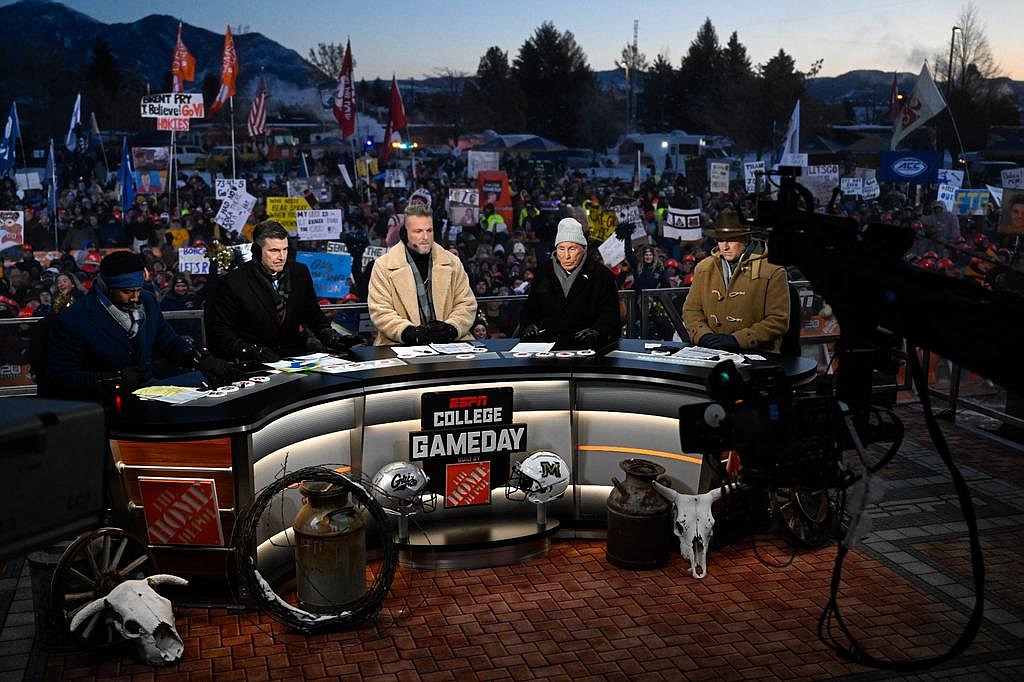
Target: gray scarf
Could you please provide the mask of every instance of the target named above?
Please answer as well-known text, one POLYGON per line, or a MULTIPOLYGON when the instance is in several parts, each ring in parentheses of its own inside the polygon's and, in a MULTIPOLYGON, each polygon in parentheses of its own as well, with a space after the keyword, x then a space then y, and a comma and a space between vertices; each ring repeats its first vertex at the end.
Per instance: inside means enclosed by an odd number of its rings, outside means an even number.
POLYGON ((141 303, 137 309, 131 312, 123 311, 112 303, 107 296, 108 289, 100 274, 96 281, 98 288, 97 294, 100 302, 113 319, 124 329, 130 339, 134 339, 146 319, 145 310, 141 303))
MULTIPOLYGON (((421 325, 436 319, 432 300, 429 274, 426 280, 424 280, 417 265, 407 247, 406 246, 405 251, 406 259, 412 271, 416 288, 421 325)), ((429 273, 432 269, 432 257, 431 265, 428 269, 429 273)))
POLYGON ((553 269, 563 291, 564 296, 567 298, 572 286, 582 269, 587 257, 586 251, 580 262, 572 272, 567 272, 558 261, 556 256, 552 256, 553 260, 553 269))

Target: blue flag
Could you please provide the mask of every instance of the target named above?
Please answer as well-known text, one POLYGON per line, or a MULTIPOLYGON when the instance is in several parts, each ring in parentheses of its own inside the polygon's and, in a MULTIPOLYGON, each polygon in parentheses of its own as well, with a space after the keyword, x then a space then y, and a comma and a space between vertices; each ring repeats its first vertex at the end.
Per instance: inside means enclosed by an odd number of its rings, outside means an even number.
POLYGON ((132 171, 130 151, 127 142, 127 137, 123 137, 123 143, 122 154, 120 167, 118 173, 118 180, 121 185, 121 198, 122 220, 124 220, 129 208, 134 204, 136 195, 135 177, 132 171))
POLYGON ((43 183, 49 183, 47 203, 47 210, 51 218, 52 224, 56 227, 57 221, 57 210, 58 196, 55 154, 53 140, 51 137, 49 145, 49 153, 43 183))
POLYGON ((5 125, 3 138, 0 141, 0 176, 5 175, 14 168, 16 156, 15 151, 15 141, 20 138, 20 130, 15 100, 12 104, 10 112, 5 125))

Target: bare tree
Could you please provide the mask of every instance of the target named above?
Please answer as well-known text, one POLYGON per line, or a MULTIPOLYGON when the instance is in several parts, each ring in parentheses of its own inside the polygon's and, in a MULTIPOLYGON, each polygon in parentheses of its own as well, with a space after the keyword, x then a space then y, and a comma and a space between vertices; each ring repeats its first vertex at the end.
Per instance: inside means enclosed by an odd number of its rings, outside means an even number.
MULTIPOLYGON (((310 48, 307 59, 316 68, 328 79, 337 79, 340 72, 344 57, 345 49, 345 45, 334 43, 319 43, 316 48, 310 48)), ((353 69, 355 66, 355 61, 353 58, 353 69)))

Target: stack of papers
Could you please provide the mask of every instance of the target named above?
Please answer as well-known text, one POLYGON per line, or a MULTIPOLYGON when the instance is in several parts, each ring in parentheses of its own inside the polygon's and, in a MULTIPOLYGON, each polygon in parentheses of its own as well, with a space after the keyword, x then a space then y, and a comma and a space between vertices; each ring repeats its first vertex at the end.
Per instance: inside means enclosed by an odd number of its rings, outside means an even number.
POLYGON ((182 404, 205 396, 208 392, 189 387, 182 387, 166 385, 159 385, 144 387, 133 391, 133 395, 145 400, 153 400, 170 404, 182 404))

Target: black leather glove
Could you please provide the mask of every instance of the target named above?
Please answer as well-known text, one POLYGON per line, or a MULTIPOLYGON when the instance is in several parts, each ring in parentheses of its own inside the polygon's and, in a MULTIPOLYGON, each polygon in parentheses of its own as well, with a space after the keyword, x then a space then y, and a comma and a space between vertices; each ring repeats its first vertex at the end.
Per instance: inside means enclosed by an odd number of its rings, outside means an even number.
POLYGON ((239 347, 236 353, 236 359, 242 363, 256 362, 260 363, 277 362, 282 358, 274 349, 256 344, 246 343, 242 343, 239 347))
POLYGON ((418 326, 410 325, 403 330, 401 334, 401 340, 403 344, 408 346, 417 345, 423 345, 426 341, 426 328, 423 326, 418 326))
POLYGON ((346 353, 354 346, 365 343, 361 337, 350 334, 344 334, 332 328, 328 328, 321 333, 320 340, 327 349, 334 351, 346 353))
POLYGON ((459 335, 457 328, 450 324, 442 321, 434 320, 429 322, 425 325, 427 342, 430 343, 449 343, 455 341, 459 335))
POLYGON ((145 372, 137 366, 128 366, 118 371, 100 373, 98 377, 98 386, 102 396, 110 398, 119 395, 128 395, 145 383, 147 377, 145 372))
POLYGON ((196 366, 203 375, 206 381, 213 389, 242 379, 246 376, 229 363, 214 356, 207 352, 200 351, 196 356, 196 366))
POLYGON ((714 333, 709 333, 702 336, 698 342, 699 346, 712 349, 721 350, 737 353, 741 350, 737 340, 733 335, 714 333))
POLYGON ((573 337, 575 342, 589 348, 594 348, 598 343, 601 337, 601 333, 592 328, 584 328, 576 333, 573 337))
POLYGON ((541 337, 542 331, 538 325, 534 324, 530 324, 520 332, 520 339, 525 341, 536 340, 541 337))

